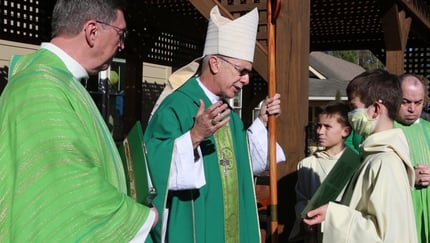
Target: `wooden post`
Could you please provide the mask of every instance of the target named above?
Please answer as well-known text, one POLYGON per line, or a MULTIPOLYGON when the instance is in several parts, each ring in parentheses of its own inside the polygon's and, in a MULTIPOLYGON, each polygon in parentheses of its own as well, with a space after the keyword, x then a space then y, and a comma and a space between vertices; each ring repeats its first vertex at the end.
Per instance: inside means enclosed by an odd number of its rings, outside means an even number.
MULTIPOLYGON (((274 116, 269 116, 268 126, 269 130, 269 152, 270 186, 270 231, 271 243, 278 243, 278 237, 277 204, 277 173, 276 150, 276 121, 274 116)), ((276 93, 276 69, 275 64, 276 60, 275 55, 275 21, 280 8, 280 0, 276 1, 275 5, 273 5, 272 0, 267 0, 267 23, 268 45, 268 96, 273 97, 276 93)))
POLYGON ((288 236, 293 226, 295 217, 294 204, 295 206, 295 193, 294 188, 297 178, 297 163, 305 157, 306 133, 305 133, 308 122, 309 63, 310 39, 310 11, 311 7, 310 0, 290 0, 283 1, 279 15, 276 21, 276 80, 277 92, 281 94, 281 116, 277 118, 277 141, 282 147, 286 155, 286 163, 281 163, 277 165, 278 183, 278 191, 283 193, 278 193, 278 220, 279 242, 288 242, 288 236))
POLYGON ((404 54, 406 50, 407 42, 412 20, 410 17, 407 17, 405 11, 399 11, 397 4, 393 4, 393 6, 386 12, 382 18, 386 51, 386 66, 387 70, 395 74, 399 75, 404 73, 404 54))

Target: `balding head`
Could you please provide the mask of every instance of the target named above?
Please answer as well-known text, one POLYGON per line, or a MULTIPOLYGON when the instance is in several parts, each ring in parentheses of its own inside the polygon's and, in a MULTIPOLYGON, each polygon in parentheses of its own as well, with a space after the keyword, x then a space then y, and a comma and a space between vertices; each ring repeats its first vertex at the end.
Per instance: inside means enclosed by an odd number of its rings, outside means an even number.
POLYGON ((397 120, 401 123, 408 125, 413 123, 420 118, 426 99, 427 83, 422 79, 417 76, 410 74, 405 74, 400 77, 402 91, 403 97, 402 103, 400 108, 397 120))

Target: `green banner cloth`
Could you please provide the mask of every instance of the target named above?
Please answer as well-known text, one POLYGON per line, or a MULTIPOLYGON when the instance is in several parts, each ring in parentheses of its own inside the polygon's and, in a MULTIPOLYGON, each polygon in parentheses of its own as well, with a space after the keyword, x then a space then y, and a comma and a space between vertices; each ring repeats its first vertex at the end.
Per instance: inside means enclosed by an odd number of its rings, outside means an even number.
POLYGON ((350 180, 355 171, 359 168, 361 161, 361 157, 354 151, 350 148, 346 146, 346 149, 327 176, 310 200, 307 205, 303 210, 301 214, 302 218, 305 218, 308 212, 330 202, 335 200, 345 187, 350 180))

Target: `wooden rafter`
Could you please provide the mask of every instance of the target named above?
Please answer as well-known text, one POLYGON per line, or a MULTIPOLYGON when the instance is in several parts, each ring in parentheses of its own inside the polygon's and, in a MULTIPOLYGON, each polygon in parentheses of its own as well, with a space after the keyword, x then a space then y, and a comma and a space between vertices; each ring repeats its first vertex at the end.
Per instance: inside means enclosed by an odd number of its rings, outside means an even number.
POLYGON ((382 18, 383 22, 384 35, 386 50, 400 50, 404 51, 405 50, 409 32, 412 21, 410 17, 407 17, 404 11, 399 9, 395 3, 386 13, 382 18))
POLYGON ((409 11, 417 18, 430 30, 430 12, 428 7, 424 4, 423 0, 400 0, 401 3, 408 8, 409 11))
POLYGON ((384 36, 386 49, 386 66, 388 70, 394 73, 398 74, 402 74, 404 71, 404 55, 405 51, 411 24, 412 20, 410 17, 407 17, 404 10, 399 10, 397 4, 393 4, 391 8, 386 12, 382 19, 383 21, 384 36))

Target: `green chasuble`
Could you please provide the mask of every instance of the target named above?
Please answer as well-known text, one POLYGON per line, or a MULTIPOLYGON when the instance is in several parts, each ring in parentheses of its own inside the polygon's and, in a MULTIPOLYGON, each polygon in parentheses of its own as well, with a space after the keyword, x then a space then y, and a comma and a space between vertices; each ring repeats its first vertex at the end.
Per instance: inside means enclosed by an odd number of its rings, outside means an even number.
POLYGON ((231 134, 226 133, 220 134, 220 138, 216 139, 212 136, 201 142, 200 146, 203 155, 206 184, 199 189, 170 191, 167 189, 175 140, 193 127, 196 114, 199 107, 199 99, 203 100, 207 109, 211 104, 210 100, 205 96, 204 92, 198 84, 196 79, 192 78, 181 87, 165 99, 151 119, 145 132, 144 138, 147 146, 149 166, 154 184, 159 193, 153 202, 160 213, 160 219, 165 217, 165 221, 160 220, 155 230, 151 235, 154 242, 160 242, 162 223, 167 224, 166 238, 169 243, 175 242, 182 243, 212 243, 229 242, 256 243, 260 242, 260 237, 252 169, 249 157, 246 130, 242 121, 235 112, 231 112, 230 117, 231 119, 226 129, 230 128, 231 134), (231 140, 234 146, 227 151, 220 147, 224 140, 231 140), (169 216, 163 214, 166 207, 169 211, 169 216), (232 193, 223 193, 223 185, 226 189, 232 193), (238 178, 223 180, 225 176, 238 178), (239 210, 237 214, 230 220, 235 210, 239 210), (236 188, 237 192, 231 191, 236 188), (227 168, 222 167, 226 164, 227 168))
POLYGON ((11 63, 9 74, 9 82, 0 99, 0 242, 127 242, 133 238, 148 217, 149 209, 127 196, 123 167, 114 142, 97 108, 86 90, 71 74, 59 58, 47 49, 41 49, 34 53, 26 56, 16 56, 11 63))
MULTIPOLYGON (((413 167, 419 164, 423 164, 430 165, 430 122, 420 118, 419 122, 408 126, 403 125, 396 122, 394 126, 402 129, 407 139, 410 151, 410 155, 413 167)), ((430 243, 430 187, 418 188, 416 186, 412 192, 418 236, 419 242, 426 243, 430 243)))

